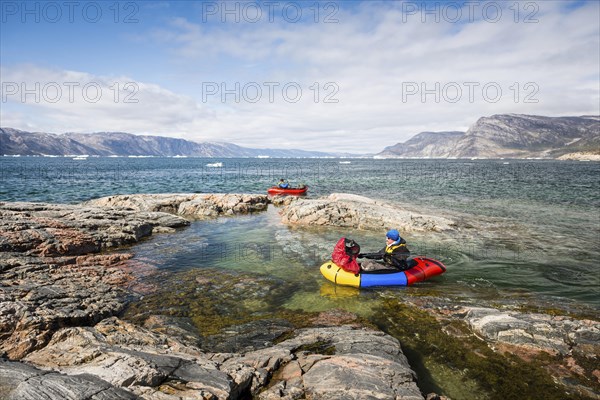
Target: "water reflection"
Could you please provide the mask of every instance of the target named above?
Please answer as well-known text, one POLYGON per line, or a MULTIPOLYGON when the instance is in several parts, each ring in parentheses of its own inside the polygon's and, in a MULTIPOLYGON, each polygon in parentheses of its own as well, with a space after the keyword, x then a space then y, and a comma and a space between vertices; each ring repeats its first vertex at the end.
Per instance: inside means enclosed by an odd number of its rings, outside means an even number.
POLYGON ((350 298, 354 298, 360 296, 361 290, 357 288, 337 285, 331 282, 327 281, 321 285, 320 290, 320 295, 323 297, 336 300, 350 298))

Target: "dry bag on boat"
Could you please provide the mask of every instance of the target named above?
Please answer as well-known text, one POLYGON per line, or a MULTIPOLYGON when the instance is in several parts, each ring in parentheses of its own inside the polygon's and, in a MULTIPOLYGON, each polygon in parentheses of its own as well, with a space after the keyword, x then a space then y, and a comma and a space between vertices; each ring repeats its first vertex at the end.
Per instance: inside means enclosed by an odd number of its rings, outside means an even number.
POLYGON ((346 271, 356 274, 360 272, 360 267, 357 262, 356 259, 360 251, 360 246, 353 240, 342 237, 335 245, 332 255, 332 261, 337 265, 346 271))

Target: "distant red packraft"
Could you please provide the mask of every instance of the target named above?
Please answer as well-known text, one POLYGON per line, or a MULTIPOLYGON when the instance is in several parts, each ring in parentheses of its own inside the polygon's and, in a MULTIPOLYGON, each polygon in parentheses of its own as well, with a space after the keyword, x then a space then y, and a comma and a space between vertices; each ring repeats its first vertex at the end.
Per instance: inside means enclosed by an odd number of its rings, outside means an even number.
POLYGON ((360 267, 356 261, 358 253, 360 252, 360 246, 353 240, 342 237, 335 245, 332 255, 332 261, 337 265, 346 271, 356 274, 360 272, 360 267))

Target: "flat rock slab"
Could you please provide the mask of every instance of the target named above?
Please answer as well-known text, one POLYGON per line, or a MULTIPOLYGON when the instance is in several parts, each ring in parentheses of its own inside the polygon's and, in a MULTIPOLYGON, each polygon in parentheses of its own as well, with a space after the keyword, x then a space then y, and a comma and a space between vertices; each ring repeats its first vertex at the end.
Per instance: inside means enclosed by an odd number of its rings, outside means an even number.
POLYGON ((266 210, 269 202, 267 195, 251 194, 137 194, 133 195, 126 195, 110 196, 92 200, 83 204, 98 207, 106 207, 135 210, 140 211, 165 212, 195 219, 213 218, 222 215, 236 215, 262 211, 266 210))
POLYGON ((43 347, 59 327, 89 325, 122 312, 127 294, 123 288, 132 278, 122 267, 132 254, 96 254, 106 249, 132 244, 150 235, 155 231, 169 230, 190 225, 186 219, 166 213, 145 211, 120 210, 86 206, 32 203, 2 203, 0 205, 0 351, 12 359, 20 359, 30 351, 43 347))
POLYGON ((22 363, 8 361, 0 359, 0 398, 8 400, 62 400, 69 399, 76 400, 80 399, 93 400, 129 400, 140 399, 136 395, 126 390, 115 387, 95 376, 86 374, 68 375, 48 371, 44 371, 22 363))
POLYGON ((543 351, 553 354, 567 355, 572 352, 578 352, 586 356, 600 357, 600 322, 582 319, 575 319, 563 316, 557 317, 548 315, 511 312, 507 312, 491 308, 478 307, 464 308, 462 313, 473 332, 490 343, 503 343, 521 347, 525 349, 543 351))
POLYGON ((286 202, 281 211, 282 221, 287 224, 335 226, 348 228, 383 231, 392 227, 405 232, 451 231, 456 230, 456 223, 449 219, 441 217, 415 213, 389 203, 378 201, 365 197, 354 195, 336 193, 320 199, 298 199, 286 202))
POLYGON ((189 225, 188 221, 180 217, 165 213, 153 212, 139 212, 123 209, 118 210, 87 206, 34 203, 0 203, 0 251, 26 252, 42 256, 79 255, 97 252, 103 249, 135 243, 144 237, 151 235, 154 228, 175 228, 189 225))

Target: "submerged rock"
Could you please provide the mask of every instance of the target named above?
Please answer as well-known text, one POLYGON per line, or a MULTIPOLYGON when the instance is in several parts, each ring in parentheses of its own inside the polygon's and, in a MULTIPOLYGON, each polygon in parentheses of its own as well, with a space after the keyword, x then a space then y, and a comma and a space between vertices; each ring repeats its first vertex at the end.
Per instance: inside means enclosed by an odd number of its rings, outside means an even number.
POLYGON ((262 319, 231 327, 219 334, 209 336, 202 341, 202 347, 217 352, 239 352, 269 347, 272 346, 274 341, 283 335, 293 331, 293 327, 291 323, 282 319, 270 320, 262 319))

